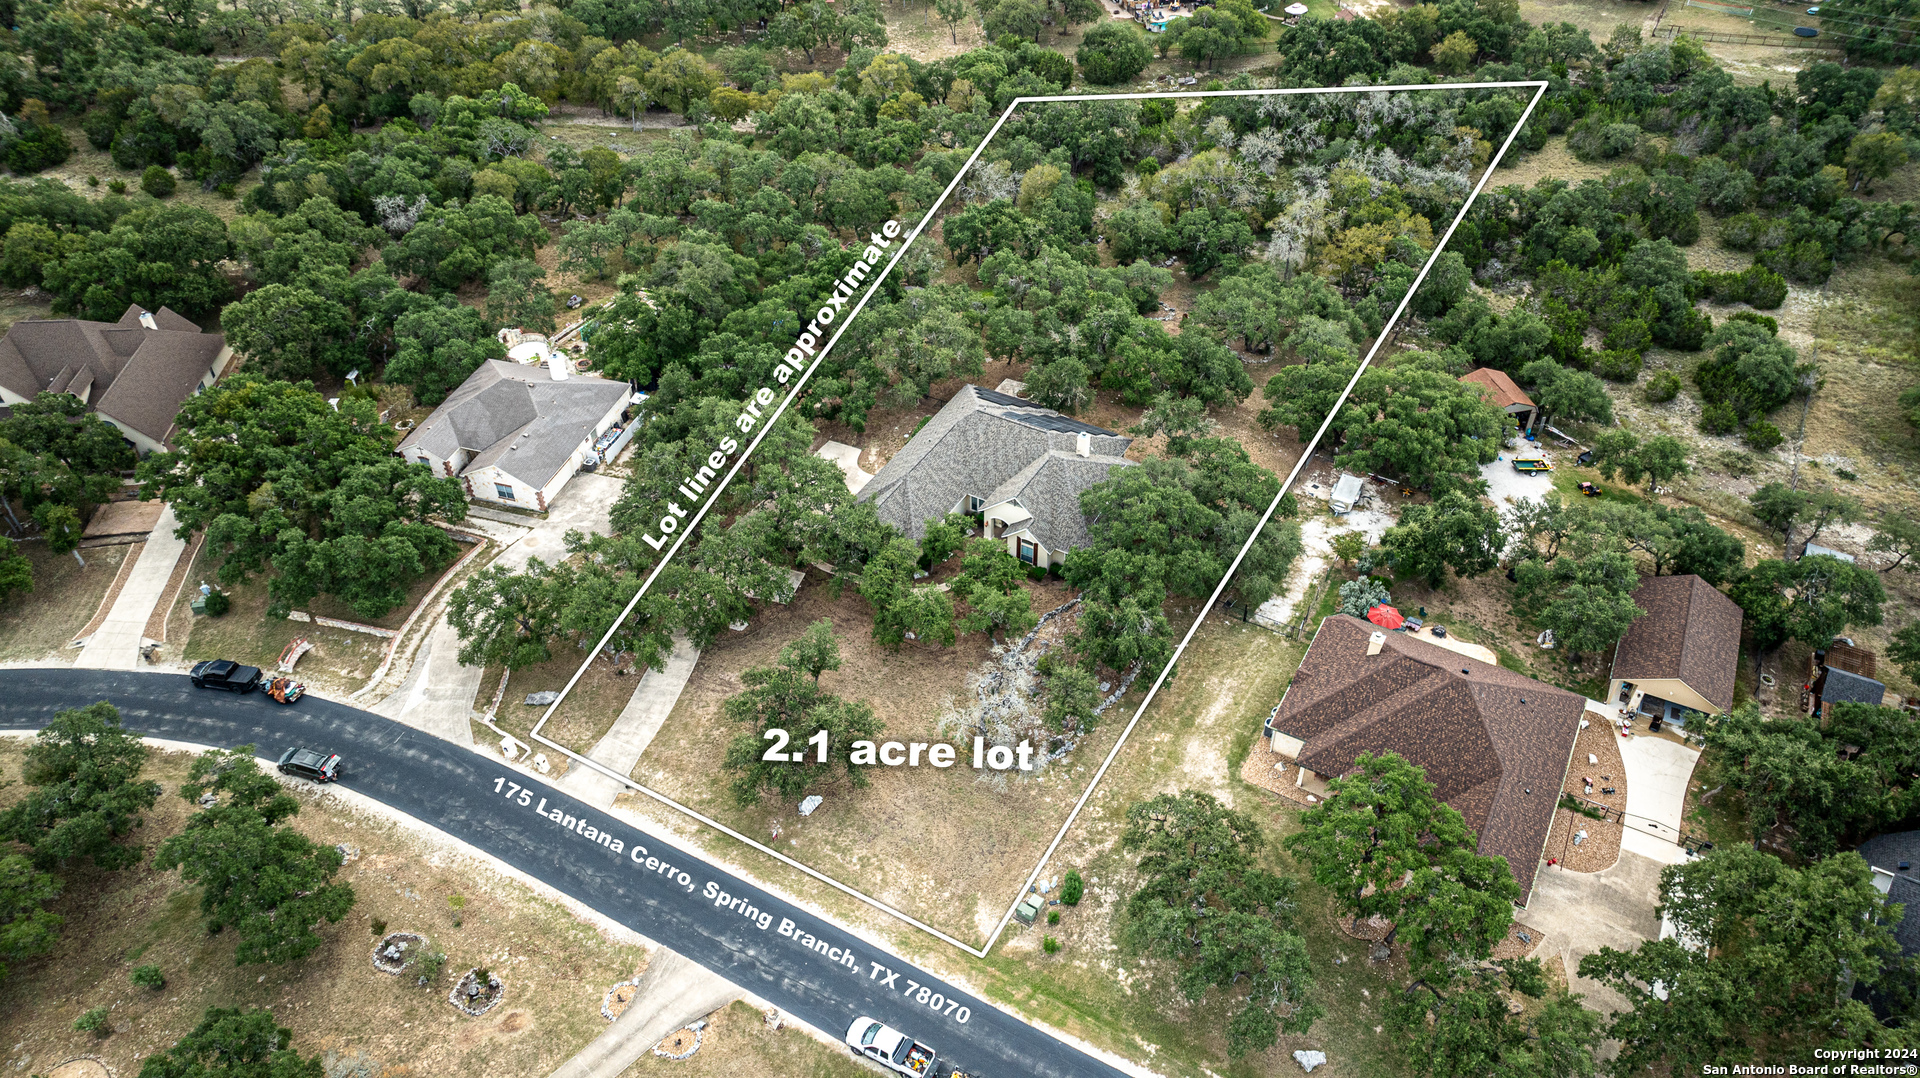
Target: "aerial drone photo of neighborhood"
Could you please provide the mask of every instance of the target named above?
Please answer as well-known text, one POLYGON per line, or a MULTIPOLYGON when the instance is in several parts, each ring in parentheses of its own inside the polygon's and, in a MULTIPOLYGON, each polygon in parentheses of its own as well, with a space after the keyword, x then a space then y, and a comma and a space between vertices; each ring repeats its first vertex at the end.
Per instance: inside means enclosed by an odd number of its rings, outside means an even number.
POLYGON ((28 1078, 638 1078, 644 1076, 1547 1078, 1920 1072, 1920 244, 1920 9, 1902 0, 1273 0, 415 0, 21 1, 0 26, 0 624, 0 1073, 28 1078))

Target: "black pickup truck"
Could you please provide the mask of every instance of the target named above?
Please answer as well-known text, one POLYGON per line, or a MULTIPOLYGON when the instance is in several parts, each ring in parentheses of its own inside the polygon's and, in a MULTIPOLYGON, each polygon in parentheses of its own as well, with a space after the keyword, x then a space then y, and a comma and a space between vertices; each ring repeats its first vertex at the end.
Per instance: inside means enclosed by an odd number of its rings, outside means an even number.
POLYGON ((257 667, 241 665, 230 660, 207 660, 194 665, 189 676, 195 688, 218 689, 243 694, 251 692, 261 686, 261 670, 257 667))

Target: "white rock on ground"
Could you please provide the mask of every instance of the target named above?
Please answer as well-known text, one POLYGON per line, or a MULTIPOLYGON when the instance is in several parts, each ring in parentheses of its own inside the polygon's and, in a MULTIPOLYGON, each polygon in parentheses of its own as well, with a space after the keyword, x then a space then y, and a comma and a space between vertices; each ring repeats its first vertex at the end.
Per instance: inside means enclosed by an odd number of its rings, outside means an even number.
POLYGON ((1380 509, 1361 509, 1337 518, 1322 513, 1303 522, 1301 526, 1303 552, 1291 570, 1285 592, 1267 601, 1255 611, 1254 620, 1270 627, 1284 626, 1296 615, 1299 603, 1333 558, 1331 543, 1334 537, 1348 531, 1362 531, 1370 545, 1378 542, 1383 532, 1395 523, 1395 518, 1380 509))

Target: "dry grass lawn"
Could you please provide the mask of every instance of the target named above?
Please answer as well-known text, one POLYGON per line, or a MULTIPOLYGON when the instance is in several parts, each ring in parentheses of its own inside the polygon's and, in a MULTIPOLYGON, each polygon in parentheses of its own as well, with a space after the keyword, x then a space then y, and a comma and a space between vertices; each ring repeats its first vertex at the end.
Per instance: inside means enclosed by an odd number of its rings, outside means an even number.
POLYGON ((78 651, 67 651, 68 642, 91 621, 131 547, 120 545, 85 549, 81 553, 87 564, 82 568, 71 555, 55 555, 41 542, 21 542, 16 549, 32 562, 33 590, 14 594, 0 605, 0 662, 27 662, 50 659, 69 663, 78 651))
POLYGON ((850 1053, 817 1041, 797 1029, 768 1030, 763 1014, 743 1002, 737 1002, 709 1017, 699 1050, 689 1059, 675 1061, 648 1053, 622 1073, 624 1078, 671 1074, 675 1078, 735 1078, 740 1075, 766 1075, 781 1078, 855 1078, 872 1074, 873 1070, 854 1059, 850 1053))
MULTIPOLYGON (((962 939, 985 939, 1005 910, 1117 733, 1127 702, 1116 705, 1098 730, 1067 758, 1024 778, 998 783, 970 766, 971 745, 959 745, 952 769, 875 767, 868 788, 856 791, 844 777, 818 788, 826 803, 809 818, 799 818, 795 805, 764 796, 756 807, 739 807, 727 788, 732 776, 719 766, 728 744, 741 730, 719 713, 724 701, 742 689, 741 671, 773 662, 780 648, 821 617, 833 621, 845 665, 821 678, 827 691, 871 704, 888 740, 939 742, 938 721, 949 697, 965 692, 966 677, 988 659, 989 643, 979 635, 961 637, 952 648, 906 646, 891 653, 870 644, 870 612, 850 587, 835 600, 817 570, 789 606, 764 607, 744 632, 726 634, 702 654, 684 694, 632 774, 634 779, 962 939)), ((620 803, 677 826, 687 822, 640 795, 627 794, 620 803)), ((1071 596, 1063 585, 1035 586, 1035 613, 1052 609, 1071 596)), ((747 861, 754 875, 769 878, 764 857, 747 861)), ((725 841, 702 829, 701 842, 725 841)))
MULTIPOLYGON (((81 1053, 98 1056, 120 1074, 136 1073, 142 1056, 161 1050, 194 1026, 208 1006, 267 1007, 294 1032, 294 1048, 342 1064, 367 1063, 364 1073, 385 1075, 546 1074, 606 1026, 598 1010, 605 989, 642 969, 646 954, 637 944, 609 939, 556 903, 439 843, 347 806, 343 800, 302 789, 303 809, 292 825, 318 842, 347 845, 353 856, 339 876, 357 890, 357 906, 341 924, 320 927, 326 942, 311 957, 283 966, 235 966, 232 935, 207 935, 198 911, 198 889, 144 865, 115 873, 82 870, 68 873, 55 909, 67 922, 55 953, 17 964, 0 986, 0 1038, 10 1072, 39 1073, 81 1053), (449 955, 438 984, 424 989, 371 968, 372 920, 388 921, 388 930, 422 932, 449 955), (487 965, 506 981, 507 1000, 484 1018, 462 1017, 444 999, 455 977, 474 965, 487 965), (96 1006, 110 1007, 112 1032, 103 1038, 70 1029, 77 1015, 96 1006), (160 992, 132 986, 127 973, 144 964, 159 964, 168 981, 160 992), (457 896, 461 925, 453 924, 457 896)), ((147 772, 167 789, 137 837, 149 849, 181 828, 191 807, 177 795, 190 755, 154 753, 147 772)), ((17 777, 25 740, 0 738, 0 768, 17 777)), ((19 796, 19 786, 0 794, 0 804, 19 796)))

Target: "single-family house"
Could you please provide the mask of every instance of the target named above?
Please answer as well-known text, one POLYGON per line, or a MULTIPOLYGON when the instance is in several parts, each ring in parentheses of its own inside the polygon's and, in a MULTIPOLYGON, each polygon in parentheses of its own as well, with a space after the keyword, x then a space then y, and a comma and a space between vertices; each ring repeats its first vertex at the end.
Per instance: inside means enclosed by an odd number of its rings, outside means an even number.
POLYGON ((11 405, 30 401, 43 392, 64 392, 76 397, 103 420, 114 425, 141 455, 167 448, 184 400, 215 383, 225 372, 233 353, 222 335, 203 332, 199 326, 164 306, 153 313, 133 304, 114 324, 77 319, 30 319, 14 323, 0 341, 0 404, 11 405))
POLYGON ((1081 492, 1107 478, 1113 468, 1133 466, 1123 455, 1132 439, 1016 397, 971 385, 962 387, 861 490, 858 497, 873 504, 879 517, 916 541, 924 536, 926 523, 956 511, 980 516, 986 535, 1005 541, 1009 552, 1028 565, 1060 565, 1069 550, 1089 544, 1090 530, 1078 503, 1081 492))
POLYGON ((1325 781, 1351 772, 1359 755, 1393 752, 1422 768, 1439 798, 1459 811, 1478 838, 1479 854, 1504 856, 1521 890, 1520 905, 1528 902, 1587 703, 1582 697, 1402 633, 1382 631, 1362 619, 1336 614, 1325 619, 1266 729, 1272 750, 1293 769, 1293 783, 1325 796, 1325 781))
POLYGON ((1699 576, 1684 574, 1647 578, 1632 594, 1633 601, 1645 613, 1634 621, 1615 649, 1608 700, 1635 713, 1683 726, 1689 713, 1716 714, 1731 710, 1743 613, 1738 605, 1699 576))
POLYGON ((1489 401, 1515 418, 1518 431, 1530 430, 1538 416, 1538 407, 1505 372, 1489 368, 1477 368, 1462 376, 1459 380, 1477 385, 1489 401))
POLYGON ((397 454, 430 466, 439 475, 461 477, 469 499, 544 512, 598 444, 618 426, 620 432, 604 452, 616 453, 632 430, 621 426, 627 409, 638 397, 627 383, 590 376, 568 376, 564 358, 551 368, 499 360, 486 361, 423 422, 400 441, 397 454))

